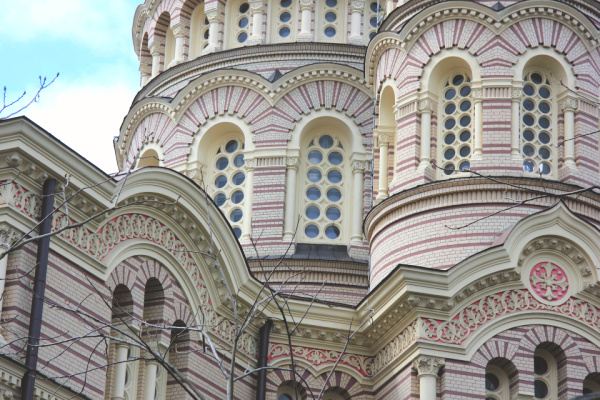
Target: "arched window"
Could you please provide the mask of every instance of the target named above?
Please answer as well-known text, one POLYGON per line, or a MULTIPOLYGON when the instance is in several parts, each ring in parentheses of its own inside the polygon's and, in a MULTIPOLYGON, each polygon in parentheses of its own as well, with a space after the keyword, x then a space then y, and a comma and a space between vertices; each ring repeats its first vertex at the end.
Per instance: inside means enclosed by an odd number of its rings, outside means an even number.
MULTIPOLYGON (((294 385, 293 381, 287 381, 280 385, 277 391, 276 400, 296 400, 296 390, 294 389, 294 385)), ((298 400, 304 400, 307 398, 306 391, 303 386, 298 382, 296 387, 298 394, 298 400)))
POLYGON ((323 400, 348 400, 351 398, 350 397, 343 389, 335 387, 337 388, 331 388, 329 389, 324 393, 323 400))
POLYGON ((379 162, 378 177, 379 181, 377 199, 380 200, 387 197, 389 184, 393 179, 395 175, 395 152, 396 142, 395 138, 396 126, 396 121, 394 113, 395 97, 395 92, 391 86, 386 86, 382 91, 379 106, 379 116, 377 130, 377 139, 379 147, 378 158, 379 162), (388 176, 391 172, 392 176, 388 176))
POLYGON ((155 149, 147 149, 142 153, 137 162, 136 168, 151 167, 156 167, 160 165, 160 161, 161 159, 159 155, 155 149))
POLYGON ((370 0, 366 2, 365 16, 364 27, 365 39, 365 43, 367 43, 376 35, 378 26, 378 2, 370 0))
POLYGON ((508 400, 516 397, 518 388, 518 371, 512 362, 502 357, 498 357, 489 361, 485 371, 485 386, 486 400, 508 400))
POLYGON ((140 48, 140 63, 141 85, 143 86, 146 84, 152 73, 152 56, 149 50, 148 43, 148 33, 146 32, 143 37, 140 48))
POLYGON ((297 2, 290 0, 276 0, 272 5, 269 11, 271 12, 271 24, 272 28, 271 33, 271 42, 285 42, 294 41, 296 33, 294 27, 297 26, 298 19, 297 14, 297 2))
POLYGON ((595 393, 596 394, 600 393, 600 373, 592 373, 587 375, 583 382, 583 395, 595 393))
POLYGON ((318 22, 319 31, 317 33, 320 40, 328 42, 341 42, 345 40, 345 31, 347 28, 345 24, 345 2, 341 0, 326 0, 323 2, 317 2, 317 6, 321 7, 316 9, 318 22))
MULTIPOLYGON (((169 65, 173 60, 175 55, 175 38, 173 32, 170 27, 171 19, 169 12, 163 12, 157 21, 155 30, 157 35, 154 35, 160 37, 164 40, 163 57, 163 61, 161 65, 161 72, 167 69, 169 65)), ((155 40, 159 40, 156 37, 155 40)))
MULTIPOLYGON (((163 286, 157 278, 150 278, 146 283, 144 293, 143 320, 150 324, 143 328, 143 333, 147 342, 161 343, 161 337, 167 333, 160 329, 155 328, 149 325, 154 326, 164 324, 164 318, 165 296, 163 286)), ((153 390, 153 393, 145 393, 145 398, 152 398, 158 400, 165 399, 166 393, 166 380, 167 376, 166 372, 162 366, 152 360, 146 360, 144 366, 145 378, 146 382, 145 389, 153 390), (152 380, 154 385, 150 384, 152 380)), ((167 362, 169 354, 167 353, 165 356, 167 362)))
POLYGON ((534 399, 557 400, 558 386, 558 369, 557 360, 551 352, 544 348, 545 346, 541 345, 536 348, 534 355, 534 399))
POLYGON ((349 230, 351 218, 348 214, 350 200, 347 195, 350 191, 352 179, 350 175, 348 157, 340 133, 326 127, 322 127, 309 137, 302 149, 302 168, 300 172, 300 209, 303 217, 298 233, 299 241, 309 242, 336 243, 343 244, 348 238, 347 231, 349 230))
POLYGON ((250 28, 250 17, 251 19, 249 3, 245 0, 240 0, 236 1, 228 2, 226 14, 226 31, 228 35, 227 43, 229 48, 240 47, 247 41, 250 35, 249 26, 250 28))
POLYGON ((193 5, 193 10, 190 17, 190 38, 189 59, 195 58, 201 55, 203 49, 208 45, 209 31, 209 22, 204 10, 204 3, 193 0, 189 0, 185 3, 184 7, 187 5, 190 9, 193 5))
POLYGON ((229 221, 237 238, 241 237, 243 229, 243 220, 251 216, 244 216, 245 190, 246 174, 244 168, 244 143, 240 136, 230 136, 218 143, 218 147, 212 152, 211 171, 209 182, 210 192, 215 202, 220 208, 229 221))
POLYGON ((444 170, 444 174, 450 176, 457 170, 470 170, 470 161, 473 148, 473 106, 471 96, 472 90, 470 76, 464 72, 454 72, 445 82, 441 92, 438 122, 440 126, 441 138, 438 144, 438 163, 444 170))
POLYGON ((523 97, 521 104, 521 151, 523 158, 523 168, 525 172, 547 175, 555 175, 557 160, 556 151, 552 149, 556 144, 555 128, 556 123, 554 98, 556 94, 548 74, 538 69, 526 71, 524 76, 523 97))

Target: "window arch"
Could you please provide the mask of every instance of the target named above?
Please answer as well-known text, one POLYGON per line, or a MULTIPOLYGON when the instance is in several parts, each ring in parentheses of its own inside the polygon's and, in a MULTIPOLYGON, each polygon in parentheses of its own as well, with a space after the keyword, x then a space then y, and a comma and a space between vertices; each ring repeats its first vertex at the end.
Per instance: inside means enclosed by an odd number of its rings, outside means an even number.
POLYGON ((298 19, 297 14, 297 2, 290 0, 277 0, 270 4, 269 11, 271 14, 271 36, 270 38, 271 42, 287 42, 295 40, 296 32, 295 26, 297 26, 298 19))
POLYGON ((592 373, 587 375, 583 382, 583 393, 584 395, 594 393, 600 393, 600 373, 592 373))
POLYGON ((310 130, 310 134, 304 139, 301 151, 301 167, 298 181, 300 186, 298 202, 302 219, 297 236, 301 242, 332 243, 342 244, 347 242, 351 218, 349 214, 351 199, 351 186, 352 180, 350 168, 349 155, 345 150, 350 147, 346 140, 345 132, 339 124, 328 124, 324 121, 317 119, 307 126, 310 130))
POLYGON ((534 353, 534 399, 557 400, 558 386, 558 364, 556 358, 549 350, 557 345, 547 344, 538 345, 534 353))
POLYGON ((518 387, 518 372, 513 363, 505 358, 499 357, 489 361, 486 367, 485 374, 485 380, 486 400, 508 400, 513 398, 517 395, 518 387))
POLYGON ((171 62, 174 60, 175 54, 175 38, 172 29, 170 28, 171 18, 170 14, 167 12, 163 12, 158 19, 156 24, 155 33, 155 41, 157 36, 162 36, 163 43, 164 45, 162 54, 163 58, 160 71, 161 72, 166 70, 171 62))
POLYGON ((145 86, 152 73, 152 56, 149 49, 148 44, 148 33, 146 32, 143 37, 140 48, 140 68, 139 66, 141 77, 141 86, 145 86))
MULTIPOLYGON (((276 400, 296 400, 295 390, 293 381, 286 381, 279 386, 276 396, 276 400)), ((300 383, 296 383, 296 387, 298 392, 298 400, 304 400, 307 398, 306 391, 300 383)))
POLYGON ((136 164, 136 168, 151 167, 157 167, 161 165, 162 159, 157 150, 153 148, 146 148, 141 154, 136 164))
POLYGON ((377 195, 377 199, 382 199, 388 196, 389 182, 395 178, 395 167, 396 141, 395 137, 396 129, 396 121, 394 113, 394 108, 396 101, 395 93, 392 86, 385 86, 381 93, 378 120, 377 133, 379 148, 379 186, 377 195), (392 176, 390 181, 389 173, 391 169, 392 176))
POLYGON ((438 163, 443 169, 443 173, 449 177, 456 171, 470 170, 470 162, 473 149, 473 109, 471 76, 466 70, 457 70, 448 76, 441 89, 439 111, 440 138, 438 148, 438 163))
POLYGON ((209 23, 204 8, 204 2, 195 0, 187 0, 183 7, 190 10, 190 30, 189 59, 195 58, 201 55, 204 48, 208 45, 209 31, 209 23))
POLYGON ((227 2, 226 19, 226 32, 228 32, 227 44, 229 48, 242 47, 250 36, 250 21, 251 17, 249 4, 247 0, 236 0, 238 1, 227 2))

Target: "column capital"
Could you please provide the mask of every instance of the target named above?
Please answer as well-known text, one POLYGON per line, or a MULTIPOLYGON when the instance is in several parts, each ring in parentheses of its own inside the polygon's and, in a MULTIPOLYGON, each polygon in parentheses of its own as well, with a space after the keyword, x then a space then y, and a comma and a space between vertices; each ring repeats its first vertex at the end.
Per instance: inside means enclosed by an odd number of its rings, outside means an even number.
POLYGON ((559 107, 561 111, 576 111, 578 108, 578 100, 576 97, 572 96, 567 96, 559 101, 559 107))
POLYGON ((475 102, 476 101, 482 101, 483 99, 483 88, 477 88, 472 90, 472 96, 475 102))
POLYGON ((176 25, 171 27, 173 34, 176 38, 178 37, 182 37, 184 36, 186 32, 185 33, 186 30, 184 25, 180 23, 179 23, 176 25))
POLYGON ((389 145, 390 137, 391 136, 387 133, 379 132, 378 135, 378 141, 380 146, 385 146, 389 145))
POLYGON ((289 169, 296 169, 298 168, 298 164, 299 158, 297 157, 286 157, 286 167, 289 169))
POLYGON ((250 7, 250 14, 252 15, 256 13, 263 13, 263 14, 267 11, 266 9, 267 5, 265 1, 263 0, 251 0, 249 1, 250 7))
POLYGON ((23 233, 18 230, 10 225, 4 222, 0 223, 0 257, 4 256, 5 252, 20 238, 23 236, 23 233))
POLYGON ((418 110, 422 113, 432 113, 435 108, 435 104, 431 99, 427 98, 419 100, 418 105, 418 110))
POLYGON ((366 0, 351 0, 349 1, 350 11, 352 13, 357 13, 364 14, 366 0))
POLYGON ((429 356, 421 355, 416 358, 413 362, 413 367, 417 370, 419 375, 437 375, 440 368, 445 364, 445 360, 441 358, 429 356))
POLYGON ((209 23, 219 23, 223 21, 224 17, 223 18, 223 13, 219 10, 212 10, 206 12, 206 18, 208 19, 209 23))
POLYGON ((521 100, 523 96, 523 92, 522 89, 518 88, 513 88, 511 92, 511 96, 513 101, 519 101, 521 100))
POLYGON ((311 12, 314 8, 315 4, 313 0, 300 0, 299 3, 299 5, 300 11, 305 10, 311 10, 311 12))
POLYGON ((159 55, 160 53, 160 45, 162 44, 155 40, 153 40, 150 44, 149 42, 148 48, 150 53, 153 57, 159 55))
POLYGON ((352 163, 352 169, 353 173, 364 173, 367 167, 367 163, 365 161, 355 160, 352 163))
POLYGON ((247 159, 249 160, 245 160, 245 166, 246 170, 253 170, 254 168, 255 162, 254 164, 254 159, 247 159))

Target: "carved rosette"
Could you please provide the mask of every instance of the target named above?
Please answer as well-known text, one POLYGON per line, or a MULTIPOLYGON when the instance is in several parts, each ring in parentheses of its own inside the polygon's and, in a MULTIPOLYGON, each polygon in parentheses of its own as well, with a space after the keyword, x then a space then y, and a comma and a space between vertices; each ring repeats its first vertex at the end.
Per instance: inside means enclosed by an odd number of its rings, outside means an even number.
POLYGON ((413 362, 413 367, 417 370, 419 375, 437 375, 440 369, 445 363, 444 359, 436 357, 426 356, 418 356, 413 362))
POLYGON ((529 277, 531 289, 533 293, 549 302, 554 302, 562 300, 567 295, 569 284, 567 276, 563 269, 551 262, 542 262, 534 266, 531 271, 529 277))

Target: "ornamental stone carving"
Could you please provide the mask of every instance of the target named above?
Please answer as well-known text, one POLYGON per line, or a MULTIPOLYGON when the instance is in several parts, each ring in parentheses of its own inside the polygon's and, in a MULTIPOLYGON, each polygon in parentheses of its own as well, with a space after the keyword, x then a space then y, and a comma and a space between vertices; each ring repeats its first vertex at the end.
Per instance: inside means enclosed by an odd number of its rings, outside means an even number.
POLYGON ((266 4, 264 0, 251 0, 250 2, 250 6, 251 14, 260 13, 265 13, 266 11, 266 4))
POLYGON ((224 18, 223 13, 218 10, 214 10, 206 12, 206 18, 208 19, 209 23, 218 23, 222 22, 224 18))
POLYGON ((561 111, 574 111, 578 109, 578 99, 574 97, 570 96, 565 97, 567 98, 562 99, 559 103, 559 107, 561 111))
POLYGON ((512 99, 515 100, 520 101, 523 96, 523 92, 522 89, 518 89, 514 88, 512 90, 512 99))
POLYGON ((350 0, 350 12, 353 13, 358 13, 363 14, 365 9, 365 0, 350 0))
POLYGON ((425 356, 418 356, 413 362, 413 367, 417 370, 419 375, 437 375, 441 366, 445 364, 445 360, 437 357, 425 356))
POLYGON ((543 263, 539 263, 533 267, 530 273, 530 281, 532 292, 548 301, 560 301, 566 296, 569 285, 568 279, 564 271, 558 266, 550 262, 543 263))
POLYGON ((297 168, 298 166, 298 157, 286 157, 286 167, 289 168, 297 168))
POLYGON ((313 0, 300 0, 299 3, 299 5, 300 11, 305 10, 311 10, 311 12, 314 8, 315 4, 313 0))
POLYGON ((473 89, 472 92, 472 96, 474 99, 481 100, 483 99, 483 89, 473 89))
POLYGON ((352 162, 352 169, 353 173, 359 172, 363 172, 365 171, 367 166, 365 161, 360 161, 356 160, 352 162))
POLYGON ((435 108, 435 104, 432 100, 428 99, 422 99, 424 100, 420 100, 418 104, 418 108, 420 112, 432 112, 435 108))
POLYGON ((379 133, 378 136, 378 140, 380 145, 388 145, 390 140, 390 135, 385 133, 379 133))

